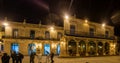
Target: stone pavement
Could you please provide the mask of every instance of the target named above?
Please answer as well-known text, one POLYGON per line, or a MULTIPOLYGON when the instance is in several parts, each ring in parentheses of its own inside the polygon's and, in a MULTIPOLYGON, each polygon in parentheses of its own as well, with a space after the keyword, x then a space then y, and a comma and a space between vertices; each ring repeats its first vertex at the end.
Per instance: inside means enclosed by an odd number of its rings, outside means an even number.
MULTIPOLYGON (((59 58, 56 56, 55 55, 54 62, 55 63, 87 63, 85 62, 92 63, 120 63, 120 56, 111 56, 97 57, 91 57, 77 58, 59 58)), ((29 60, 29 56, 25 56, 23 60, 23 63, 30 63, 29 60)), ((43 56, 42 59, 42 63, 46 63, 46 56, 43 56)), ((37 58, 35 58, 35 63, 37 63, 37 58)), ((10 58, 10 63, 12 63, 11 60, 10 58)), ((0 63, 3 63, 1 61, 0 59, 0 63)))

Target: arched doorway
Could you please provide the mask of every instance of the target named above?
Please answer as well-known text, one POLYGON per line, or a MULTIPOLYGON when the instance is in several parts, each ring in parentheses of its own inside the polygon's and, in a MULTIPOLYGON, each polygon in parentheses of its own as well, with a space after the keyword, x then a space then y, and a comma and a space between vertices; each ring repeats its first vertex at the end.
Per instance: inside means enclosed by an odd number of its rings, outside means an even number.
POLYGON ((33 43, 29 44, 28 45, 28 52, 29 56, 31 53, 35 53, 36 51, 36 45, 33 43))
POLYGON ((18 43, 11 43, 11 53, 12 51, 18 53, 19 51, 19 47, 18 43))
POLYGON ((110 47, 109 43, 106 42, 105 45, 105 51, 104 51, 106 55, 109 55, 109 47, 110 47))
POLYGON ((50 44, 44 44, 44 55, 46 55, 50 54, 50 44))
POLYGON ((60 53, 60 44, 58 44, 57 47, 57 55, 61 54, 60 53))
POLYGON ((94 56, 96 52, 96 44, 92 41, 91 40, 88 44, 89 49, 88 47, 89 51, 90 52, 88 52, 90 56, 94 56))
POLYGON ((99 55, 103 55, 103 43, 102 42, 98 42, 98 53, 99 55))
POLYGON ((86 45, 84 41, 83 40, 79 42, 78 50, 80 55, 81 56, 85 56, 86 50, 86 45))
POLYGON ((70 40, 68 43, 68 51, 70 56, 75 56, 76 55, 76 51, 77 47, 76 49, 77 46, 75 41, 74 40, 70 40))

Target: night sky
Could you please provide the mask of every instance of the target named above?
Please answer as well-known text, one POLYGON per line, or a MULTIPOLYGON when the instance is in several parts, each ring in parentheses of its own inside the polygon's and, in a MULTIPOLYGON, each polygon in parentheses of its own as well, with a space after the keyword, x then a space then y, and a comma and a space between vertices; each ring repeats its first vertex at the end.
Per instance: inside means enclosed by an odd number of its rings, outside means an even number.
MULTIPOLYGON (((58 21, 61 22, 62 22, 62 19, 61 19, 64 14, 64 13, 68 13, 70 15, 76 15, 77 18, 86 19, 87 17, 87 19, 95 22, 99 22, 101 23, 105 22, 105 23, 110 25, 114 25, 111 20, 110 17, 116 12, 120 10, 120 0, 73 0, 73 2, 71 7, 69 10, 69 7, 71 0, 0 0, 0 19, 4 19, 5 16, 9 18, 7 19, 10 20, 15 21, 22 22, 24 18, 25 20, 26 18, 27 22, 32 23, 39 23, 40 19, 41 20, 43 24, 47 22, 47 23, 51 23, 49 22, 50 20, 47 21, 44 19, 52 15, 53 19, 53 23, 54 22, 59 25, 58 21), (54 16, 56 16, 59 18, 54 19, 54 16)), ((119 35, 120 35, 120 31, 119 27, 120 27, 118 24, 117 27, 115 29, 116 33, 114 34, 119 35)))

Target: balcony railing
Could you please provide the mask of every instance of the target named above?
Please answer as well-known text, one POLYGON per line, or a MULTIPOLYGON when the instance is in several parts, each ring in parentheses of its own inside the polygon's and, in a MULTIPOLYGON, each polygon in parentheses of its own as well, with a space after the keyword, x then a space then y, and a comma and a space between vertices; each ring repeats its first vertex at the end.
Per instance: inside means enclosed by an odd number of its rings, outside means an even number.
POLYGON ((22 37, 18 36, 20 37, 7 36, 2 36, 2 38, 9 39, 24 39, 37 40, 54 40, 59 41, 61 39, 55 38, 50 38, 38 37, 33 38, 27 37, 22 37))
POLYGON ((96 38, 107 39, 111 39, 111 40, 115 39, 115 36, 108 36, 101 34, 91 33, 91 34, 88 32, 74 31, 76 32, 70 32, 70 30, 65 30, 64 33, 65 35, 70 36, 81 37, 92 38, 96 38))

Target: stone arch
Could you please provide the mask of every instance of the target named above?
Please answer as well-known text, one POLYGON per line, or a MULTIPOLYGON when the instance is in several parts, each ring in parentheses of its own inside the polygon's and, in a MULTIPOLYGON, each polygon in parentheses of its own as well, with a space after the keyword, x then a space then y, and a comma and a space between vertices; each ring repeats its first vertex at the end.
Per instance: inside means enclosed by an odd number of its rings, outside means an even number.
POLYGON ((76 51, 77 48, 77 45, 75 41, 76 40, 70 40, 68 43, 68 51, 70 56, 75 56, 76 54, 77 49, 76 51))
POLYGON ((29 43, 28 46, 28 54, 30 55, 32 53, 36 53, 36 45, 33 43, 29 43))
POLYGON ((81 40, 79 43, 78 49, 80 57, 81 56, 85 56, 86 50, 86 44, 84 40, 81 40))
POLYGON ((98 47, 98 53, 99 55, 103 55, 103 43, 101 42, 96 43, 98 44, 97 49, 98 47))
POLYGON ((104 51, 106 55, 109 55, 110 45, 107 41, 105 44, 105 51, 104 51))
POLYGON ((18 53, 19 51, 19 44, 15 42, 13 43, 11 43, 11 52, 15 52, 18 53))
POLYGON ((88 41, 88 52, 90 56, 94 56, 96 52, 96 43, 94 41, 90 41, 89 43, 88 41))

